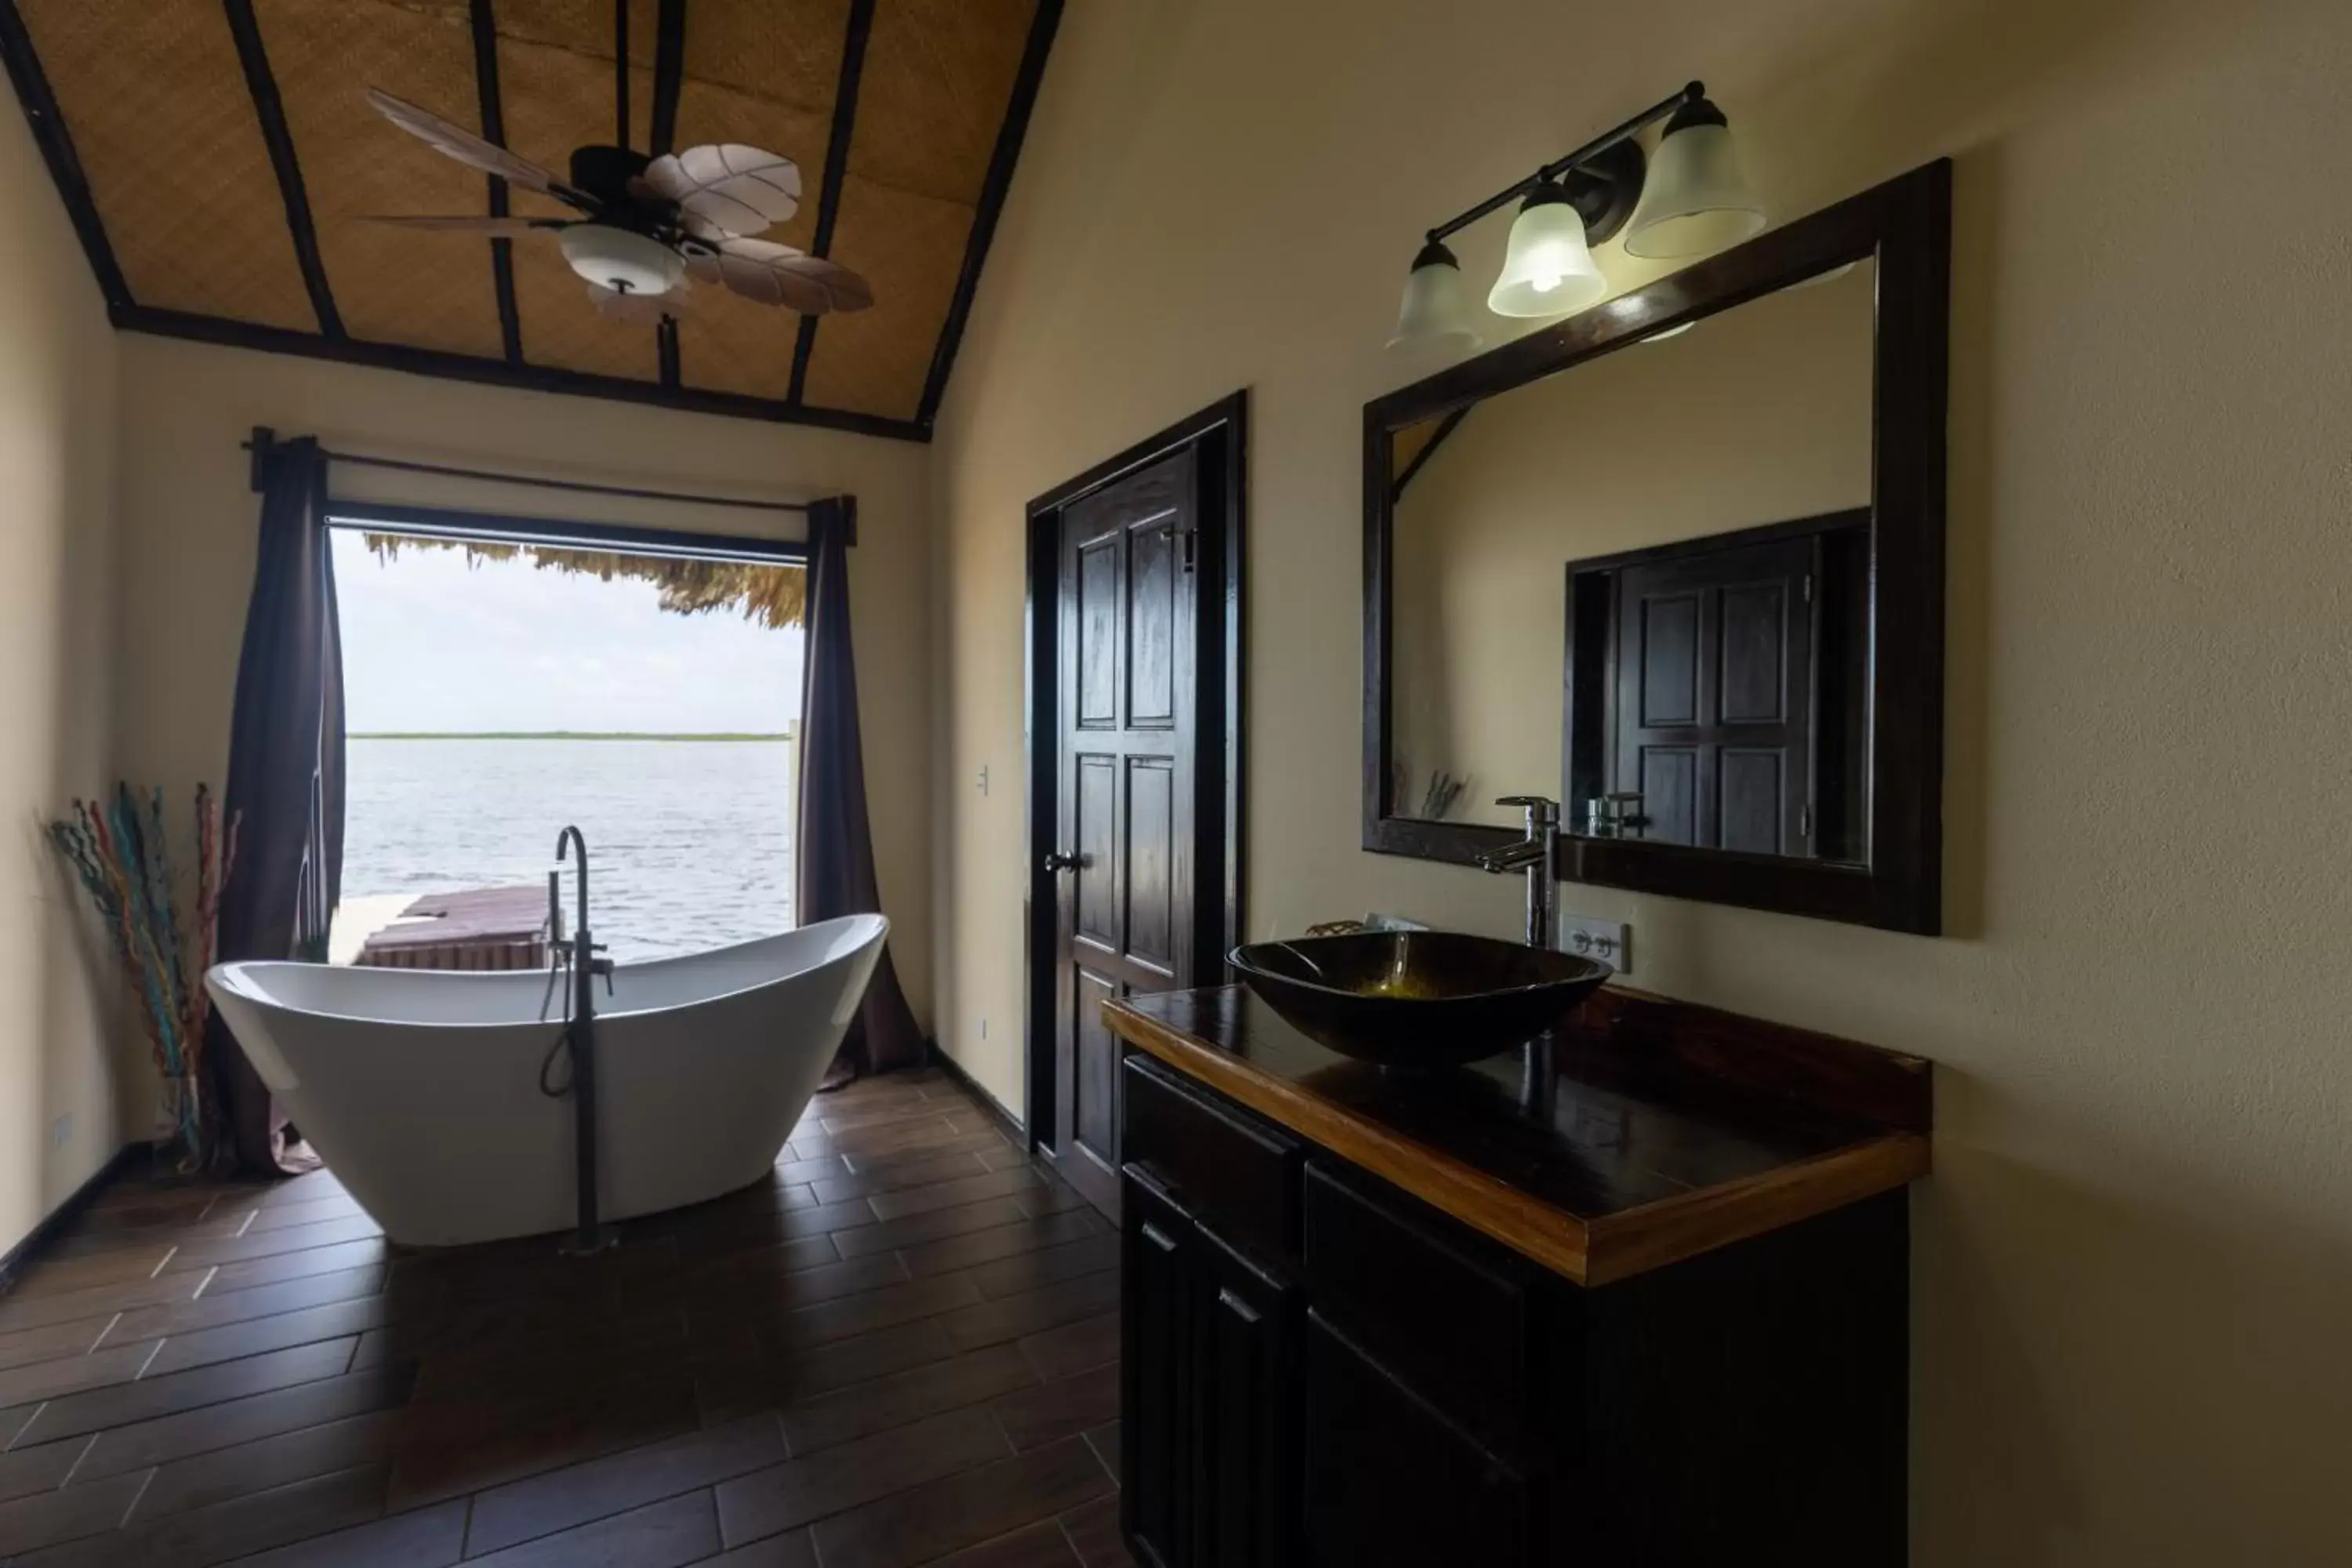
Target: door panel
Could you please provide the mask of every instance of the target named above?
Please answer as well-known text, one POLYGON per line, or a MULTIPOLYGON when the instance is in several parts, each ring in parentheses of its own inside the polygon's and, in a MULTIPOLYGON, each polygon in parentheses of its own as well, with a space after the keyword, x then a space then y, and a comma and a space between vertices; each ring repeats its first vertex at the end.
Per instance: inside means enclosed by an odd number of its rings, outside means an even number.
POLYGON ((1130 960, 1172 976, 1176 925, 1171 877, 1175 817, 1175 772, 1171 758, 1129 758, 1129 763, 1127 954, 1130 960))
POLYGON ((1080 755, 1076 758, 1074 826, 1068 840, 1076 847, 1081 861, 1074 873, 1076 889, 1075 934, 1082 942, 1105 952, 1117 952, 1121 945, 1118 889, 1118 778, 1119 759, 1111 755, 1080 755))
POLYGON ((1129 559, 1133 585, 1128 638, 1129 664, 1129 723, 1136 728, 1173 726, 1176 712, 1175 653, 1179 609, 1177 531, 1171 513, 1141 525, 1129 532, 1129 559))
POLYGON ((1057 879, 1056 1148, 1068 1153, 1063 1172, 1096 1205, 1116 1214, 1119 1200, 1116 1048, 1097 1016, 1103 998, 1192 984, 1193 893, 1189 874, 1194 802, 1196 691, 1193 454, 1186 449, 1069 504, 1062 514, 1058 711, 1066 716, 1057 746, 1058 852, 1076 861, 1057 879))
POLYGON ((1076 1078, 1076 1115, 1073 1137, 1063 1146, 1076 1157, 1098 1168, 1106 1181, 1117 1171, 1120 1050, 1118 1040, 1100 1018, 1101 1004, 1123 995, 1123 987, 1114 979, 1093 972, 1082 963, 1076 967, 1078 1035, 1070 1067, 1076 1078))

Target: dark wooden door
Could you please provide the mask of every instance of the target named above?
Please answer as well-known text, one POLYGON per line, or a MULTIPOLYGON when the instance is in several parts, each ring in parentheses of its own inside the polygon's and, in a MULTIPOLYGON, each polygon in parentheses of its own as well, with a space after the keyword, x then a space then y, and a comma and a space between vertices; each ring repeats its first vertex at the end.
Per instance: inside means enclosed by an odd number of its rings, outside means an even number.
POLYGON ((1615 790, 1640 796, 1627 837, 1714 848, 1791 856, 1812 856, 1815 605, 1818 539, 1807 537, 1731 548, 1626 568, 1619 578, 1615 790))
POLYGON ((1119 1046, 1099 1018, 1103 1001, 1192 983, 1197 581, 1193 454, 1184 450, 1072 503, 1063 511, 1059 579, 1059 724, 1055 1037, 1057 1157, 1064 1175, 1099 1208, 1118 1210, 1119 1046))

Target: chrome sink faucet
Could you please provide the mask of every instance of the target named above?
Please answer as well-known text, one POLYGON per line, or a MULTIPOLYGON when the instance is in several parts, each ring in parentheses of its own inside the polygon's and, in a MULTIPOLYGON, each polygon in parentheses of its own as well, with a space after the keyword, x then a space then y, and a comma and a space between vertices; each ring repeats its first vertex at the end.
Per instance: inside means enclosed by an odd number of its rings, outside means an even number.
POLYGON ((1477 864, 1491 874, 1524 869, 1527 874, 1526 943, 1534 947, 1549 948, 1553 943, 1557 921, 1558 888, 1554 868, 1559 827, 1559 803, 1538 795, 1517 795, 1498 798, 1496 805, 1523 807, 1526 816, 1526 837, 1518 842, 1478 858, 1477 864))

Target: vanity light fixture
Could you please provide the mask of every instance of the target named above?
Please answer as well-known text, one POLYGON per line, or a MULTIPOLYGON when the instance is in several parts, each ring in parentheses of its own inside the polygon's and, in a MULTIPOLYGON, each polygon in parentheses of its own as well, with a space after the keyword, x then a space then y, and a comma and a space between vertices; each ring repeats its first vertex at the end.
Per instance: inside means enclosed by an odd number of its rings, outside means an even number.
POLYGON ((1415 342, 1443 342, 1453 348, 1475 348, 1480 341, 1470 300, 1458 261, 1452 250, 1440 241, 1431 239, 1416 256, 1410 273, 1391 347, 1415 342))
POLYGON ((1668 121, 1654 159, 1642 200, 1630 223, 1624 244, 1627 253, 1648 259, 1703 256, 1749 237, 1765 226, 1765 211, 1747 181, 1724 114, 1702 95, 1684 104, 1668 121))
POLYGON ((1458 348, 1475 347, 1479 338, 1456 258, 1444 242, 1451 235, 1515 202, 1519 203, 1502 269, 1486 300, 1490 310, 1507 317, 1537 318, 1567 313, 1592 304, 1608 288, 1591 249, 1629 225, 1626 249, 1644 258, 1696 257, 1747 237, 1764 226, 1764 211, 1746 184, 1725 118, 1695 80, 1675 94, 1428 232, 1408 279, 1391 348, 1437 342, 1458 348), (1636 137, 1662 119, 1667 122, 1653 168, 1636 137))
POLYGON ((1488 308, 1498 315, 1518 318, 1538 318, 1573 311, 1601 298, 1608 284, 1590 252, 1585 221, 1562 186, 1545 183, 1527 195, 1510 232, 1505 262, 1488 298, 1488 308))

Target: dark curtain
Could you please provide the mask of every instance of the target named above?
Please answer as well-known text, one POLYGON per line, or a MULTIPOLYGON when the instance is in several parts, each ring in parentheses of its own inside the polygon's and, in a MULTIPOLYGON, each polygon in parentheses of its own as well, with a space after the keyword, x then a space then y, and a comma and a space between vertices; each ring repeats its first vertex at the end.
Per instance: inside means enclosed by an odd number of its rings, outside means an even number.
MULTIPOLYGON (((862 758, 847 578, 847 549, 855 530, 856 499, 845 497, 819 500, 811 507, 798 823, 796 826, 796 920, 802 926, 850 914, 880 912, 862 758)), ((833 1086, 859 1075, 920 1065, 927 1047, 908 1005, 887 947, 856 1016, 850 1025, 826 1082, 833 1086)))
MULTIPOLYGON (((298 958, 323 962, 341 877, 344 808, 343 695, 336 600, 325 511, 327 460, 313 439, 304 438, 272 446, 265 465, 257 554, 236 688, 225 817, 237 822, 236 858, 218 904, 218 954, 222 961, 298 958)), ((288 1154, 285 1118, 216 1013, 208 1025, 207 1049, 217 1122, 237 1168, 269 1174, 307 1168, 288 1154)))

